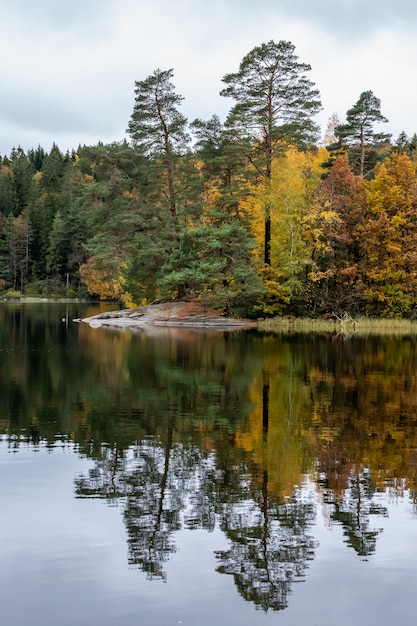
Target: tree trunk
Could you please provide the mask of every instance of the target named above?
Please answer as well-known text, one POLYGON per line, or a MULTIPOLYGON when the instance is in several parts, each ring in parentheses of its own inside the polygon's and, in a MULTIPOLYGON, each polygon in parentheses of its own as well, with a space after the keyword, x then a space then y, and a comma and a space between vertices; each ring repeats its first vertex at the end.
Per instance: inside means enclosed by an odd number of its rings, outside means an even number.
POLYGON ((269 201, 265 209, 265 223, 264 246, 264 263, 267 265, 271 265, 271 219, 269 201))

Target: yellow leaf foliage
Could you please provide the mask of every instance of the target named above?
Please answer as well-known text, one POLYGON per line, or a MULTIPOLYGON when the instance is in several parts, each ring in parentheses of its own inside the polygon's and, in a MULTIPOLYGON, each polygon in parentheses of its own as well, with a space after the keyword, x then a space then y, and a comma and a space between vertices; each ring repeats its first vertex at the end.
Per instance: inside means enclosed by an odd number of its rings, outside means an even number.
POLYGON ((120 269, 116 264, 96 259, 92 257, 80 267, 81 280, 86 286, 90 294, 99 296, 102 299, 112 299, 116 300, 121 298, 123 294, 122 283, 122 279, 120 269))

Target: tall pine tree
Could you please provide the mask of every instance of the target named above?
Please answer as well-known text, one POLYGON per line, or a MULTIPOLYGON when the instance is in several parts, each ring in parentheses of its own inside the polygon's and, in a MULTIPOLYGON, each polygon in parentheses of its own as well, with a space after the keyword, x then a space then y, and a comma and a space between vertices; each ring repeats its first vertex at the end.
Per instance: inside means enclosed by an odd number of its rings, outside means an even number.
POLYGON ((335 129, 335 134, 341 146, 345 146, 349 148, 356 147, 359 149, 359 174, 362 178, 365 173, 366 150, 371 147, 375 147, 388 140, 391 135, 386 133, 379 132, 375 132, 374 127, 375 123, 385 123, 389 121, 381 114, 381 102, 370 90, 362 92, 357 102, 346 112, 346 123, 338 125, 335 129))
MULTIPOLYGON (((227 122, 229 126, 240 128, 251 140, 252 148, 248 156, 258 173, 266 182, 267 186, 272 174, 272 160, 277 151, 291 144, 299 146, 309 145, 318 138, 318 128, 311 119, 321 108, 319 93, 307 76, 310 66, 299 61, 295 53, 295 47, 291 42, 283 41, 275 42, 271 40, 252 49, 241 61, 238 72, 225 75, 222 79, 226 86, 220 95, 233 98, 236 102, 230 112, 227 122)), ((264 261, 268 266, 271 262, 271 208, 266 202, 264 213, 264 261)))

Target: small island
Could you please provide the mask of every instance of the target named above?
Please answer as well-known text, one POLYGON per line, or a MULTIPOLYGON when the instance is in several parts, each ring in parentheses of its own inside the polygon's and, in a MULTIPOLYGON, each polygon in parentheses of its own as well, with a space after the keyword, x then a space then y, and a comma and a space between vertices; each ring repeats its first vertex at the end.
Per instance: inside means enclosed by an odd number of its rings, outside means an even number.
POLYGON ((193 302, 166 302, 135 308, 101 313, 81 320, 93 327, 107 326, 132 329, 152 326, 206 328, 220 330, 230 330, 246 328, 257 328, 258 325, 256 321, 225 316, 214 310, 193 302))

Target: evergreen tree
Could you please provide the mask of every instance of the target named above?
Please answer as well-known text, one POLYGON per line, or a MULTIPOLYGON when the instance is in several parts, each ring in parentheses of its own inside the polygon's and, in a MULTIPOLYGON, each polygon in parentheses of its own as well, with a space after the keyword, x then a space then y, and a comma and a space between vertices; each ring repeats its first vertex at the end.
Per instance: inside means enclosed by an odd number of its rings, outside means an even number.
POLYGON ((197 119, 190 125, 197 140, 194 150, 197 158, 201 159, 203 166, 202 170, 206 196, 216 210, 224 212, 224 219, 231 217, 237 218, 241 224, 247 226, 245 218, 240 209, 241 199, 248 194, 248 183, 253 175, 253 171, 249 169, 246 153, 250 148, 249 141, 236 129, 225 127, 217 116, 215 115, 207 121, 197 119), (245 139, 247 143, 247 150, 242 150, 245 139))
POLYGON ((35 277, 39 279, 44 279, 47 274, 47 260, 51 234, 55 216, 63 207, 63 202, 61 194, 57 192, 42 192, 33 203, 28 210, 28 214, 32 228, 31 256, 33 263, 33 272, 35 277))
POLYGON ((0 212, 7 217, 11 212, 14 216, 17 212, 17 201, 16 190, 14 182, 14 177, 12 169, 4 164, 0 166, 0 212))
POLYGON ((400 154, 405 154, 411 158, 415 158, 417 147, 417 134, 414 134, 411 138, 406 135, 405 131, 401 131, 397 139, 394 143, 394 147, 393 152, 400 154))
POLYGON ((371 147, 375 147, 389 140, 391 135, 386 133, 376 133, 373 126, 377 123, 385 123, 389 121, 381 114, 381 104, 379 99, 369 90, 362 93, 353 107, 346 112, 346 124, 341 124, 335 128, 335 134, 341 146, 345 146, 349 148, 356 147, 359 149, 359 174, 362 178, 365 173, 366 150, 371 147))
POLYGON ((161 293, 168 296, 178 290, 179 285, 186 285, 190 293, 202 294, 206 302, 225 311, 247 316, 252 314, 256 303, 263 292, 261 282, 251 264, 251 251, 254 245, 247 232, 240 224, 238 220, 234 219, 228 222, 210 221, 183 234, 179 247, 171 256, 166 266, 164 275, 160 281, 161 293))
MULTIPOLYGON (((74 242, 79 242, 78 246, 74 246, 72 256, 77 252, 85 254, 85 259, 79 259, 81 265, 81 277, 90 292, 103 297, 120 297, 123 293, 122 282, 124 278, 123 273, 128 265, 135 244, 135 231, 142 226, 139 201, 139 160, 133 148, 126 143, 103 146, 91 147, 80 150, 80 167, 91 174, 84 174, 80 196, 75 204, 76 210, 72 210, 68 216, 70 228, 74 235, 74 242)), ((163 230, 162 221, 158 230, 163 230)))
POLYGON ((42 175, 42 186, 46 191, 59 192, 61 188, 65 167, 65 158, 56 144, 53 144, 50 152, 43 160, 41 169, 42 175))
POLYGON ((29 243, 31 234, 29 221, 27 214, 22 214, 16 217, 11 214, 6 219, 4 228, 5 240, 5 245, 8 255, 8 264, 7 281, 14 290, 23 290, 28 277, 29 265, 29 243))
POLYGON ((79 203, 83 181, 79 163, 81 159, 73 157, 65 165, 60 192, 61 203, 53 219, 49 236, 46 267, 48 274, 55 274, 60 280, 77 287, 79 282, 79 267, 85 260, 84 246, 88 232, 85 222, 84 216, 80 210, 79 203))
POLYGON ((133 112, 127 130, 139 154, 150 158, 159 175, 163 177, 166 186, 170 212, 173 222, 174 230, 178 230, 178 211, 175 184, 175 176, 177 165, 177 158, 186 152, 189 139, 186 131, 187 119, 179 112, 178 108, 184 97, 175 93, 174 86, 171 82, 173 75, 173 69, 164 71, 157 69, 154 73, 143 81, 137 81, 135 89, 135 102, 133 112))
POLYGON ((44 160, 47 154, 43 148, 39 144, 36 150, 32 149, 28 151, 27 155, 33 166, 36 172, 41 171, 44 160))
POLYGON ((21 147, 12 150, 10 161, 13 174, 13 178, 15 186, 15 190, 17 203, 15 215, 19 215, 29 204, 33 197, 33 179, 34 169, 32 163, 21 147))
POLYGON ((6 226, 7 220, 5 216, 0 212, 0 291, 4 289, 7 285, 8 280, 10 273, 9 263, 10 259, 8 246, 6 232, 6 226))
MULTIPOLYGON (((227 122, 230 127, 238 127, 251 139, 252 149, 247 155, 260 176, 268 181, 271 177, 273 155, 289 143, 301 146, 309 145, 318 138, 318 129, 311 119, 321 108, 318 92, 306 75, 311 68, 306 64, 299 62, 295 52, 295 47, 291 42, 283 41, 275 42, 271 40, 251 50, 242 60, 238 72, 225 75, 222 80, 227 86, 221 91, 221 95, 233 98, 236 102, 230 112, 227 122)), ((271 213, 270 208, 266 202, 264 221, 264 261, 268 266, 271 262, 271 213)))

